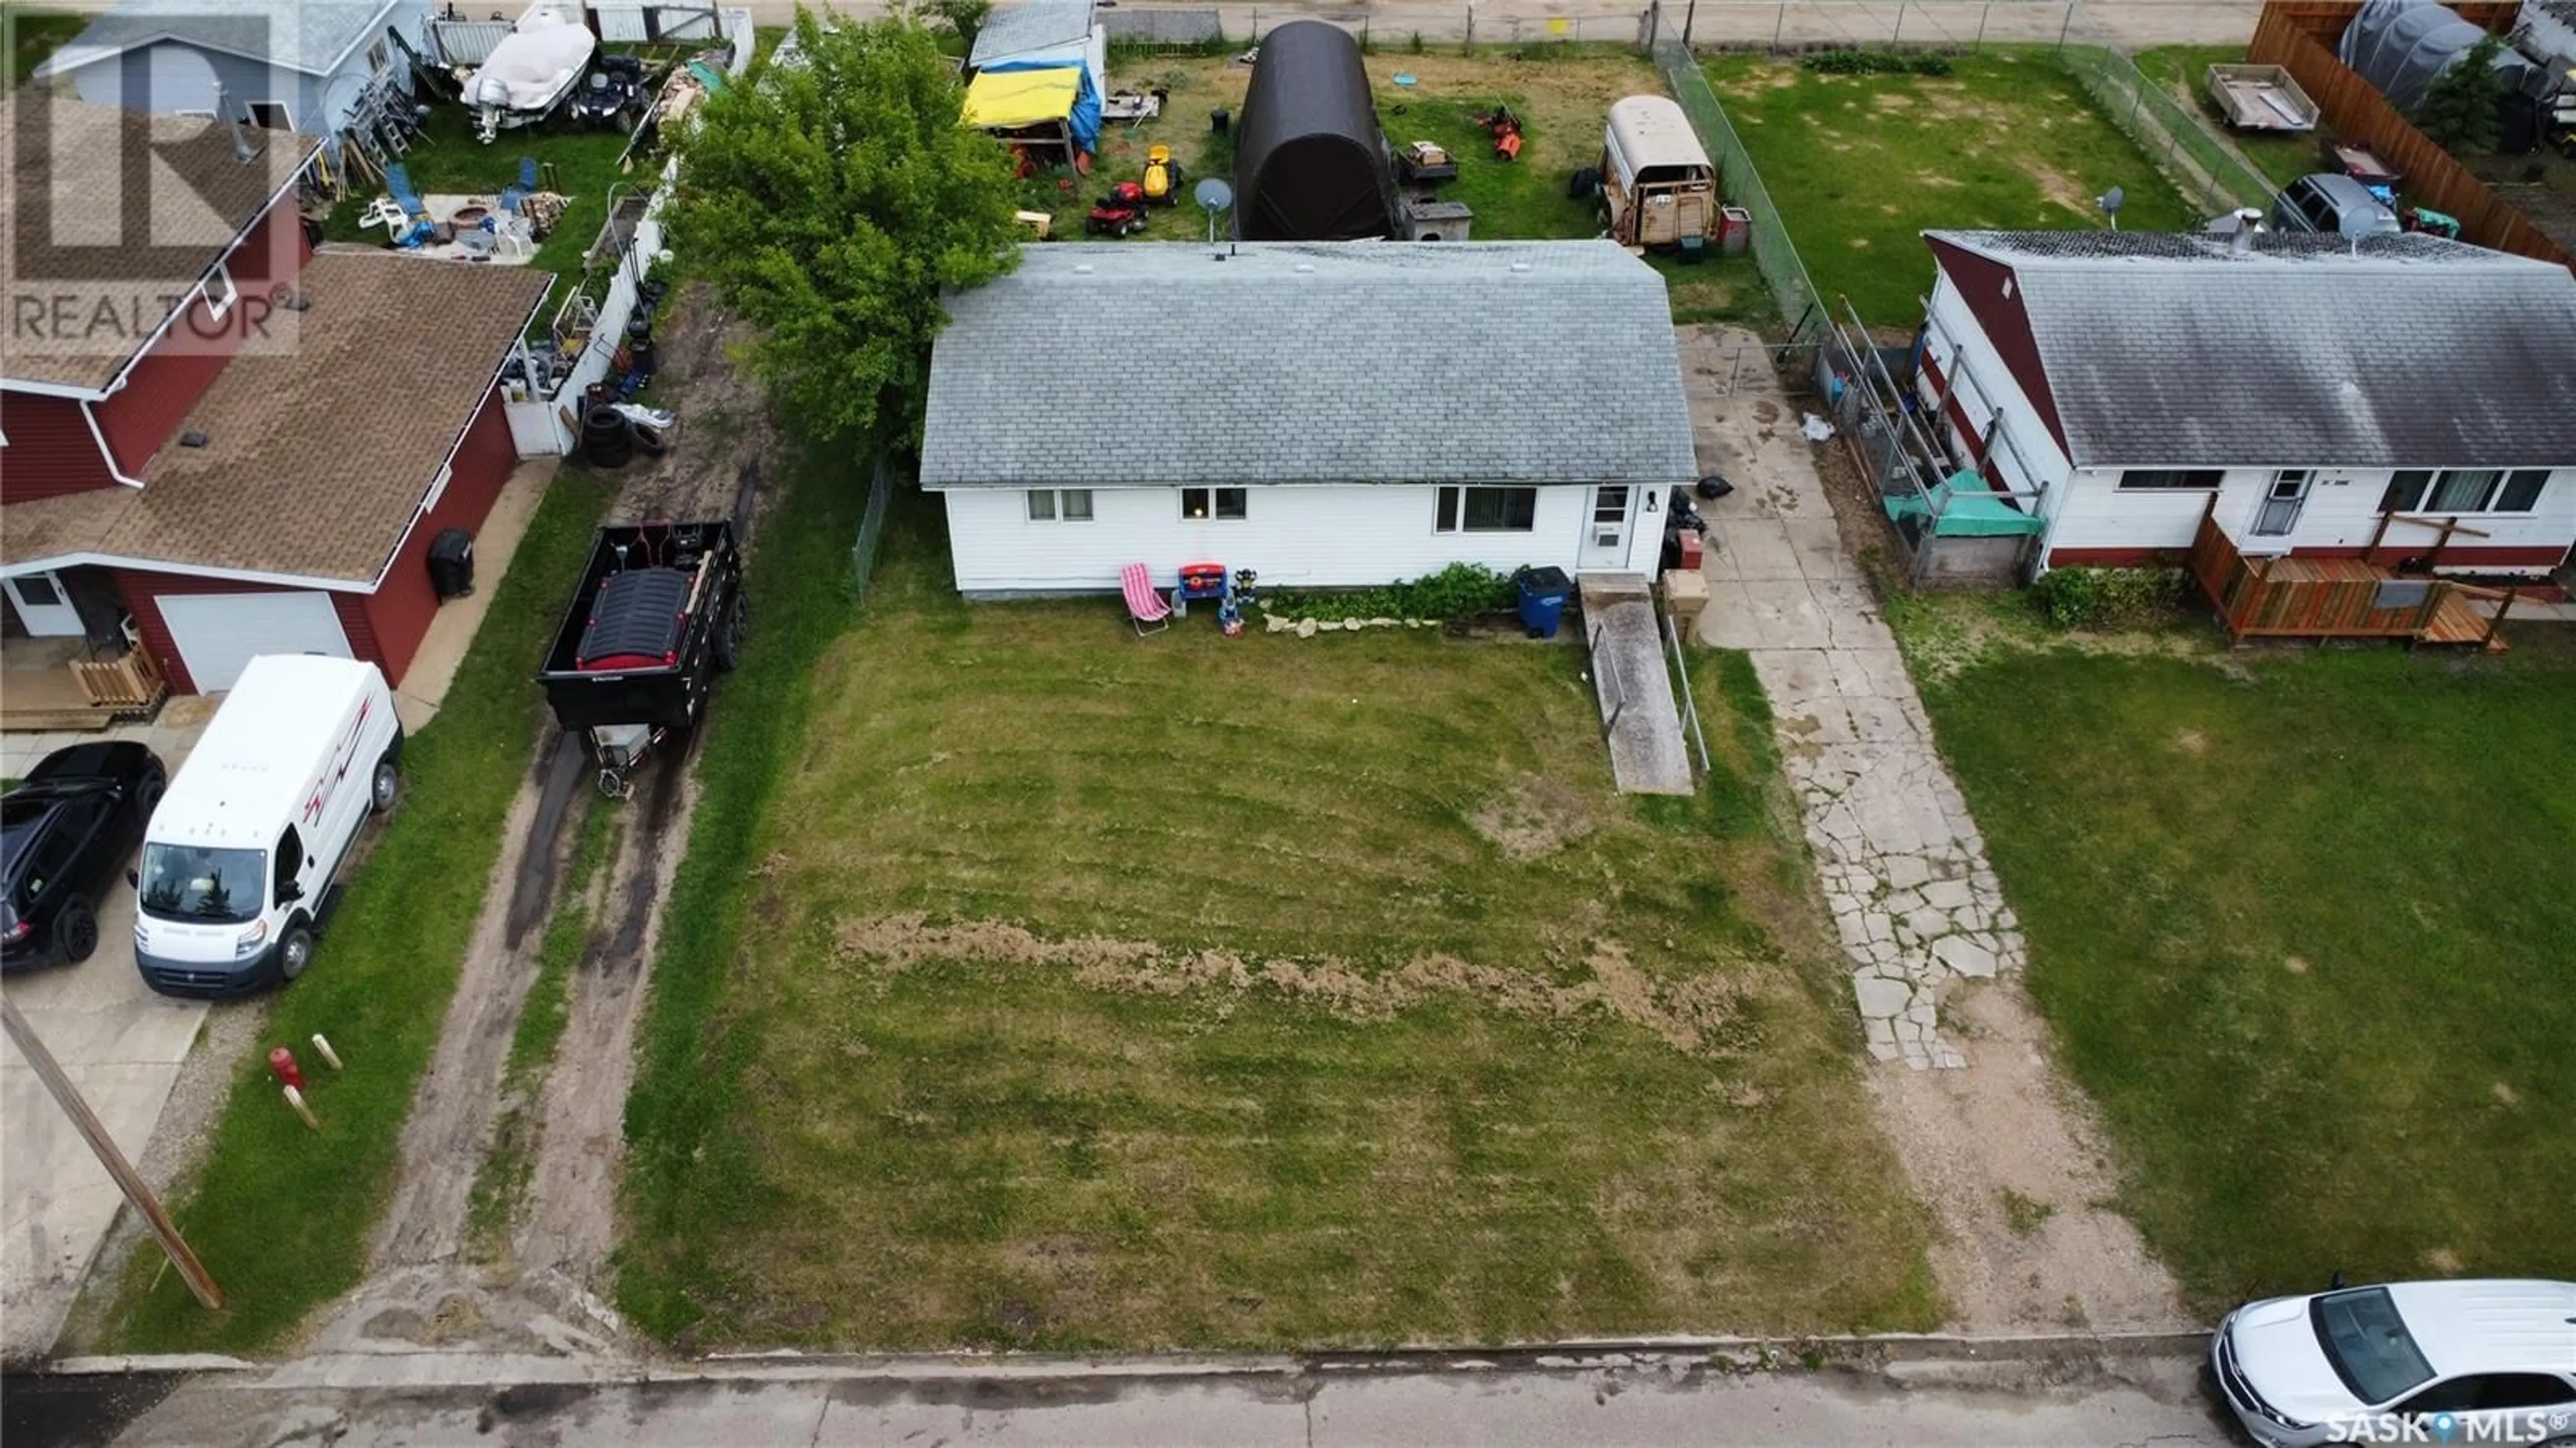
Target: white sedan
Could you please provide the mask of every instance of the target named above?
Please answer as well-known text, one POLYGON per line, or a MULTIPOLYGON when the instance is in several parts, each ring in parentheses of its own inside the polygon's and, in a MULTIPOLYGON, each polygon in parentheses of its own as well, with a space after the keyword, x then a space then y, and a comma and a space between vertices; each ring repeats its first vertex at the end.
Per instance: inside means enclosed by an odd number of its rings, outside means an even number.
POLYGON ((2516 1444, 2576 1448, 2576 1283, 2529 1280, 2403 1282, 2258 1301, 2237 1309, 2220 1325, 2210 1353, 2218 1391, 2254 1439, 2268 1448, 2300 1448, 2335 1443, 2516 1444))

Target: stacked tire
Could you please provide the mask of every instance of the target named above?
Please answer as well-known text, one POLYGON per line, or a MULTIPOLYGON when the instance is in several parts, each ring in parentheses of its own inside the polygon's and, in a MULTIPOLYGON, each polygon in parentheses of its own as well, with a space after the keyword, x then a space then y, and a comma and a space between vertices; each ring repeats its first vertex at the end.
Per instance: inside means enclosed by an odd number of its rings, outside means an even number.
POLYGON ((582 439, 582 454, 586 462, 595 468, 612 469, 621 467, 633 457, 634 443, 628 419, 613 406, 590 406, 585 415, 582 439))

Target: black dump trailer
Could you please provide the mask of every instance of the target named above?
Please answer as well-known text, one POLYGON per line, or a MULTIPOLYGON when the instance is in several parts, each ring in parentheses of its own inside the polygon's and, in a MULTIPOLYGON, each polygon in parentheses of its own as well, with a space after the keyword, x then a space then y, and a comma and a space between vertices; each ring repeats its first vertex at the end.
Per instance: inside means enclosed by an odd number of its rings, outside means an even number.
POLYGON ((621 798, 631 792, 630 775, 669 733, 697 724, 711 693, 715 675, 736 667, 748 623, 739 555, 731 523, 722 520, 601 526, 584 574, 538 677, 561 728, 584 736, 598 765, 602 792, 621 798))

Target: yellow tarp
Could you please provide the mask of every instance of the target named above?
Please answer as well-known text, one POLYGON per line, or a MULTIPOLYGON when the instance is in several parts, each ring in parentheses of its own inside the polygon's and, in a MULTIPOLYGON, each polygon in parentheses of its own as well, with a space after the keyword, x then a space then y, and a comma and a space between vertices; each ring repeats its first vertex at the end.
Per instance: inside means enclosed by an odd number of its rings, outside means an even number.
POLYGON ((982 129, 1007 129, 1069 118, 1077 97, 1080 69, 1069 66, 1038 70, 1006 72, 980 71, 967 88, 961 118, 964 125, 982 129))

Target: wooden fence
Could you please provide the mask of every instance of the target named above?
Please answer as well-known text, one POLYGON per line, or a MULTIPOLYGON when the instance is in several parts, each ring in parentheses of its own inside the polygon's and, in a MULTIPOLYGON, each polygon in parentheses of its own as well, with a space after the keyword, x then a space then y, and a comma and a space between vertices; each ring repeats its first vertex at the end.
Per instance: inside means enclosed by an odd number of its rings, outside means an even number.
MULTIPOLYGON (((2338 138, 2366 145, 2404 174, 2403 190, 2415 203, 2453 215, 2461 222, 2463 239, 2478 245, 2548 261, 2576 270, 2576 254, 2556 241, 2410 123, 2365 80, 2338 59, 2333 47, 2361 5, 2331 0, 2273 0, 2263 10, 2248 51, 2249 63, 2282 65, 2317 104, 2338 138)), ((2513 5, 2454 5, 2468 19, 2498 31, 2510 25, 2519 8, 2513 5)))
POLYGON ((2186 559, 2187 568, 2235 641, 2253 637, 2334 638, 2381 638, 2504 649, 2498 632, 2515 597, 2513 591, 2479 588, 2435 576, 2406 576, 2358 558, 2244 557, 2216 520, 2214 495, 2186 559), (2495 613, 2482 620, 2471 606, 2472 598, 2496 601, 2495 613))

